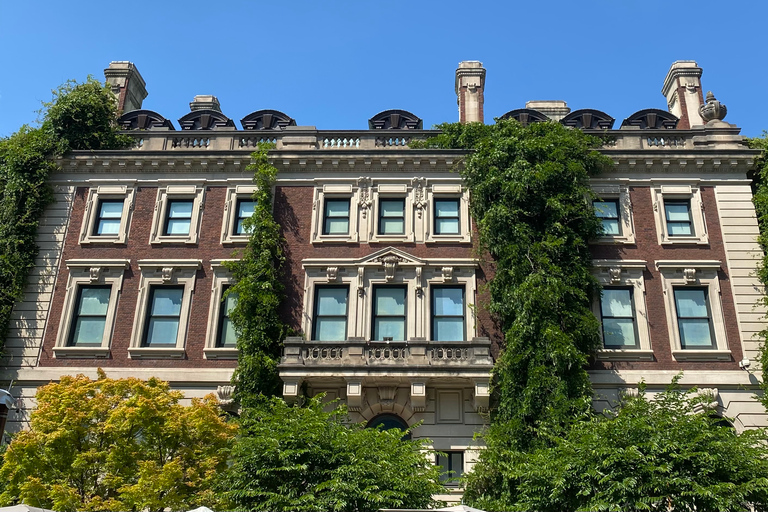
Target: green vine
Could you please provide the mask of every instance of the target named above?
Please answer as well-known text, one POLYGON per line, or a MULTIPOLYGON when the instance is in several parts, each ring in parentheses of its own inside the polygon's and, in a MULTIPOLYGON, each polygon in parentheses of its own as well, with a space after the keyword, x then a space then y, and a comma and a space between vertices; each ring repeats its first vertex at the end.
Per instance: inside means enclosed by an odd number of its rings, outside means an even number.
POLYGON ((54 160, 72 150, 117 149, 130 145, 133 141, 131 137, 119 134, 116 123, 117 111, 114 96, 106 86, 89 77, 83 85, 71 81, 53 91, 54 99, 41 110, 42 122, 39 128, 24 126, 9 137, 0 139, 0 350, 7 334, 14 304, 22 299, 29 272, 33 267, 39 250, 35 242, 40 219, 45 207, 53 201, 53 194, 46 180, 58 167, 54 160))
POLYGON ((252 163, 246 169, 254 173, 254 179, 257 189, 253 197, 256 202, 253 216, 246 220, 243 226, 252 233, 240 260, 229 262, 228 266, 236 283, 226 292, 237 296, 236 305, 229 315, 238 333, 238 366, 233 377, 236 388, 236 396, 244 407, 256 405, 260 397, 278 395, 280 391, 280 381, 277 370, 282 342, 287 330, 280 318, 279 308, 284 296, 284 286, 281 279, 285 259, 283 246, 284 242, 279 225, 273 218, 273 190, 277 169, 269 163, 267 153, 273 146, 269 144, 260 144, 258 150, 251 154, 252 163))
POLYGON ((589 356, 600 347, 599 324, 591 310, 591 303, 599 287, 591 272, 591 256, 587 242, 599 234, 601 226, 588 199, 593 196, 588 179, 611 165, 610 160, 595 150, 600 144, 600 139, 555 123, 534 123, 525 127, 514 121, 499 120, 495 125, 440 125, 443 133, 426 143, 436 147, 473 149, 466 157, 461 173, 470 192, 471 212, 478 228, 481 249, 491 257, 495 273, 489 283, 490 311, 495 315, 504 334, 505 345, 493 371, 494 397, 492 424, 504 429, 504 437, 514 449, 527 450, 537 445, 539 429, 558 430, 591 410, 592 390, 586 369, 589 356))

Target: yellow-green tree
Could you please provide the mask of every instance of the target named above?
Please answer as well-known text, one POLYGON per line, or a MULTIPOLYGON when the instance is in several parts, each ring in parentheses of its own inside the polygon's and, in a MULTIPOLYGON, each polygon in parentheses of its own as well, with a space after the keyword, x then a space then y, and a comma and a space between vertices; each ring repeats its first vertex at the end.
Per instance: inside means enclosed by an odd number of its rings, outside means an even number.
POLYGON ((193 400, 190 406, 180 405, 182 393, 171 390, 167 383, 154 378, 144 381, 136 378, 110 379, 100 370, 96 381, 82 375, 62 378, 60 383, 52 383, 38 389, 37 408, 31 415, 31 429, 18 434, 7 449, 0 472, 0 480, 8 482, 0 497, 0 504, 25 504, 64 512, 73 511, 183 510, 202 505, 210 507, 222 506, 211 489, 216 474, 225 469, 229 449, 236 427, 223 420, 213 396, 193 400))

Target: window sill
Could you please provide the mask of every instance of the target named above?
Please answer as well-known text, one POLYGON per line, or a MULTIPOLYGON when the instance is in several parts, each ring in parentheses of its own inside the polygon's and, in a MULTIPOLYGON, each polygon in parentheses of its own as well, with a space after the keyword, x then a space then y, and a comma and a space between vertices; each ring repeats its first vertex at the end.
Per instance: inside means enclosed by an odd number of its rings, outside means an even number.
POLYGON ((676 237, 672 238, 669 237, 662 239, 661 244, 664 245, 683 244, 692 245, 708 245, 709 243, 707 237, 676 237))
POLYGON ((58 359, 69 358, 107 358, 110 352, 110 348, 101 346, 95 347, 86 347, 69 346, 65 347, 53 347, 54 357, 58 359))
POLYGON ((471 243, 471 236, 453 235, 430 235, 425 242, 426 244, 435 243, 471 243))
POLYGON ((596 359, 599 361, 653 361, 654 359, 653 351, 644 349, 601 349, 596 355, 596 359))
POLYGON ((673 357, 678 361, 732 361, 731 350, 672 350, 673 357))
POLYGON ((185 237, 169 236, 162 236, 158 237, 151 241, 151 244, 155 245, 160 244, 197 244, 196 237, 184 236, 185 237))
POLYGON ((80 242, 80 245, 101 244, 126 244, 126 241, 124 237, 114 236, 90 236, 80 242))
POLYGON ((237 348, 228 348, 217 347, 215 348, 204 348, 204 357, 207 359, 238 359, 238 352, 237 348))
POLYGON ((221 241, 222 245, 244 244, 248 243, 250 239, 250 235, 230 235, 221 241))
POLYGON ((405 235, 373 235, 369 242, 372 243, 410 243, 415 242, 415 235, 412 233, 405 235))
POLYGON ((132 347, 128 349, 129 355, 131 359, 150 359, 154 358, 159 359, 180 359, 184 357, 185 352, 184 348, 179 348, 174 346, 172 347, 132 347))
POLYGON ((312 242, 313 244, 322 243, 359 243, 359 240, 357 234, 351 235, 353 236, 347 235, 340 236, 330 235, 318 235, 312 242))
POLYGON ((636 243, 634 235, 629 236, 607 236, 599 237, 592 242, 593 244, 602 245, 614 245, 627 244, 631 245, 636 243))

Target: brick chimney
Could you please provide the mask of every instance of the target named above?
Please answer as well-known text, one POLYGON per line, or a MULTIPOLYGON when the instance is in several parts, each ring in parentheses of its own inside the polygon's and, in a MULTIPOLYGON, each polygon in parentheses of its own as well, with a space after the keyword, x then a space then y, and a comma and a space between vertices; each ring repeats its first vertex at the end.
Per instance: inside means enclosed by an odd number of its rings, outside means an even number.
POLYGON ((484 88, 486 71, 481 62, 477 61, 462 61, 456 71, 455 90, 457 97, 460 123, 478 122, 483 123, 484 119, 483 105, 484 103, 484 88))
POLYGON ((221 113, 220 103, 216 96, 210 95, 196 95, 190 103, 190 111, 205 110, 213 110, 221 113))
POLYGON ((136 67, 132 62, 124 61, 112 61, 108 68, 104 70, 106 81, 111 87, 118 100, 118 111, 125 112, 141 109, 143 100, 147 97, 146 84, 144 80, 136 67))
POLYGON ((700 79, 702 74, 702 70, 695 61, 680 60, 673 63, 665 79, 661 93, 666 97, 669 111, 680 119, 677 126, 678 129, 688 129, 697 125, 704 125, 705 121, 700 117, 699 110, 704 103, 700 79))

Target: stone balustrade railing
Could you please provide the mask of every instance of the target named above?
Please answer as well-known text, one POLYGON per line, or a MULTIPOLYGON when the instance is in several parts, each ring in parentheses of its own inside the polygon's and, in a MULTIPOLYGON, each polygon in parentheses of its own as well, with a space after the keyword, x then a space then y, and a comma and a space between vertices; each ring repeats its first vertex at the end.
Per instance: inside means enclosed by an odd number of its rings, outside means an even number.
POLYGON ((493 363, 490 351, 491 343, 488 338, 476 338, 466 341, 447 342, 418 339, 394 342, 368 341, 354 338, 340 342, 329 342, 305 340, 299 337, 289 337, 285 340, 281 366, 341 366, 348 367, 393 366, 412 367, 461 365, 462 367, 473 366, 483 366, 492 367, 493 363))

